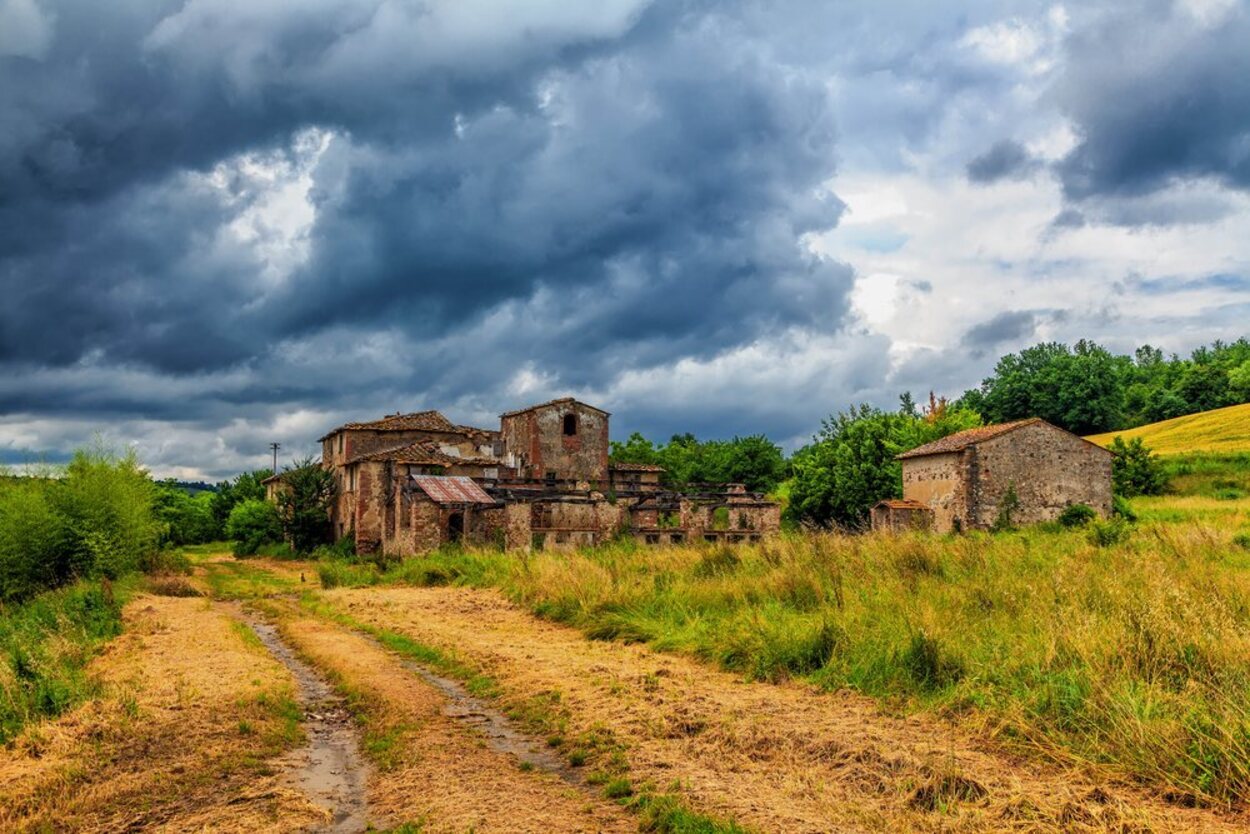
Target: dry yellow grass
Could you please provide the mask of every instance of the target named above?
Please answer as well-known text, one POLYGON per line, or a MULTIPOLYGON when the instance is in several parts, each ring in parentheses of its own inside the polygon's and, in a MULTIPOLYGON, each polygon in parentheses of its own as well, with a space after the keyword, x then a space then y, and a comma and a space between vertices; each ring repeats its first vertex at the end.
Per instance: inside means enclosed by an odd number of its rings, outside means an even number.
POLYGON ((1117 436, 1122 436, 1126 441, 1140 437, 1145 445, 1157 454, 1166 455, 1200 453, 1233 453, 1250 452, 1250 404, 1242 404, 1180 417, 1131 429, 1089 436, 1086 439, 1105 447, 1117 436))
POLYGON ((105 685, 105 696, 55 720, 28 728, 10 749, 0 751, 0 831, 196 831, 288 832, 322 821, 323 817, 301 794, 285 786, 265 761, 293 741, 290 724, 278 711, 292 688, 286 669, 244 639, 227 614, 204 599, 140 596, 125 611, 126 630, 91 665, 105 685))
POLYGON ((323 597, 354 618, 466 657, 497 681, 512 703, 558 698, 571 734, 607 727, 628 756, 631 778, 666 786, 676 781, 692 807, 766 831, 1240 831, 1247 825, 1241 818, 1170 806, 1103 773, 1043 766, 995 751, 980 737, 924 716, 901 719, 884 716, 874 701, 847 693, 821 694, 802 684, 753 685, 688 658, 657 653, 636 645, 588 641, 577 631, 538 620, 493 592, 464 589, 380 589, 327 591, 323 597))

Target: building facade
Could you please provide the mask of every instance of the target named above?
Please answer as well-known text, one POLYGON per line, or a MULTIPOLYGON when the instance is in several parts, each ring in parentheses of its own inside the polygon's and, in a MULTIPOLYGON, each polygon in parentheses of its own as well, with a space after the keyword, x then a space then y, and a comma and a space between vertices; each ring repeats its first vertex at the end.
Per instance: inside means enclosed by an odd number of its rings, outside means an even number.
POLYGON ((1035 418, 962 431, 902 454, 903 502, 880 502, 872 511, 873 529, 900 529, 926 525, 937 532, 990 528, 997 519, 1007 494, 1014 490, 1018 503, 1011 515, 1012 523, 1025 524, 1054 520, 1071 504, 1087 504, 1106 517, 1112 512, 1111 455, 1107 450, 1042 420, 1035 418), (927 523, 917 518, 918 507, 930 515, 927 523))
POLYGON ((623 535, 651 544, 693 541, 753 542, 780 531, 780 506, 735 484, 702 486, 697 493, 664 490, 659 466, 609 463, 609 413, 569 397, 502 414, 498 431, 453 424, 437 411, 390 415, 375 421, 344 424, 322 437, 322 465, 333 472, 338 492, 330 516, 335 536, 354 535, 358 552, 402 556, 430 551, 448 542, 493 543, 511 550, 592 546, 623 535))

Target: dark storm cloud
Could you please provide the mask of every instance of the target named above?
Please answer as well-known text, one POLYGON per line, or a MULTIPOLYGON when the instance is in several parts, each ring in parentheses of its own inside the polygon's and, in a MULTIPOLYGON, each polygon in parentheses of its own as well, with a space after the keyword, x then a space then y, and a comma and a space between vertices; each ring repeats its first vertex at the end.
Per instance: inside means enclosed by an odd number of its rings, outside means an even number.
POLYGON ((1055 92, 1059 104, 1074 121, 1082 139, 1058 167, 1066 194, 1073 199, 1112 194, 1142 194, 1181 180, 1210 178, 1232 188, 1250 189, 1250 6, 1243 2, 1232 3, 1224 19, 1213 5, 1214 18, 1203 19, 1180 3, 1117 4, 1078 25, 1069 39, 1066 71, 1055 92))
POLYGON ((1018 341, 1030 338, 1035 334, 1038 322, 1036 314, 1032 311, 1006 311, 968 329, 962 339, 962 344, 971 348, 991 348, 1002 343, 1018 341))
MULTIPOLYGON (((528 8, 532 21, 460 21, 418 5, 322 1, 298 6, 193 0, 184 4, 53 4, 50 40, 39 56, 1 56, 0 103, 7 117, 0 146, 0 280, 10 302, 0 313, 0 362, 33 380, 42 367, 145 368, 177 377, 246 368, 254 377, 248 387, 205 385, 203 400, 245 405, 255 397, 310 401, 365 388, 463 394, 469 385, 499 385, 528 360, 567 384, 588 384, 632 367, 712 354, 782 326, 836 327, 846 311, 849 268, 806 253, 799 237, 835 225, 843 205, 820 189, 832 172, 834 132, 824 80, 775 61, 764 43, 733 20, 733 7, 693 2, 601 11, 528 8), (299 165, 297 136, 312 127, 331 137, 311 171, 317 212, 306 261, 284 280, 267 279, 263 254, 227 231, 266 191, 237 160, 299 165), (341 345, 384 332, 406 357, 407 370, 383 373, 367 366, 346 377, 289 367, 287 353, 332 331, 341 345)), ((164 415, 180 407, 153 390, 109 393, 87 387, 61 397, 66 408, 164 415)), ((55 408, 34 384, 25 399, 11 391, 4 401, 13 410, 55 408)))
POLYGON ((967 178, 974 183, 986 184, 1005 179, 1019 178, 1027 176, 1037 168, 1037 163, 1020 143, 1013 140, 1005 139, 994 144, 984 153, 971 160, 966 167, 967 178))

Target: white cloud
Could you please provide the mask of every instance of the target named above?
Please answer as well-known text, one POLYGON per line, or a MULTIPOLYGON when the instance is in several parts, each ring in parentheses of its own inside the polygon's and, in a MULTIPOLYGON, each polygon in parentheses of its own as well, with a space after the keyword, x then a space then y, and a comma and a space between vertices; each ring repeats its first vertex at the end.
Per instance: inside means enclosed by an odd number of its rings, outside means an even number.
POLYGON ((54 17, 43 9, 33 0, 0 0, 0 56, 7 55, 39 59, 44 56, 52 38, 54 26, 54 17))

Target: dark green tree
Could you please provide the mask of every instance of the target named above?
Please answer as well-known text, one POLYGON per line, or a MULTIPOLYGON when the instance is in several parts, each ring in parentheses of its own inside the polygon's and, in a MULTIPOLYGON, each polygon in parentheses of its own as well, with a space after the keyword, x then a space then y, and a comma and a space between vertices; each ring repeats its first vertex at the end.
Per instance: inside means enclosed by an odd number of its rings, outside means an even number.
POLYGON ((286 539, 297 553, 308 553, 319 545, 330 541, 332 532, 329 516, 330 509, 337 493, 335 481, 330 471, 308 458, 291 464, 282 474, 282 485, 278 492, 278 509, 286 539))
POLYGON ((1107 449, 1113 454, 1112 467, 1113 492, 1117 495, 1127 497, 1139 495, 1156 495, 1162 493, 1166 485, 1166 479, 1160 462, 1144 444, 1141 438, 1134 438, 1126 443, 1122 436, 1116 436, 1107 449))

